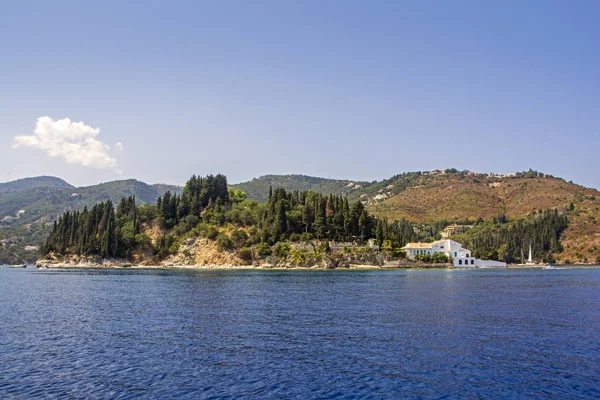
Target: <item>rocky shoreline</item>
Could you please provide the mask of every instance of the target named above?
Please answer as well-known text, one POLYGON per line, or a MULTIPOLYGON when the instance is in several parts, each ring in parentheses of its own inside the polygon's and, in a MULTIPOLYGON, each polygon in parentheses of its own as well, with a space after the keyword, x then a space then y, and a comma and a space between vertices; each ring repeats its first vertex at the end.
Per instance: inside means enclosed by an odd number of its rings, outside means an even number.
POLYGON ((264 263, 257 263, 250 265, 218 264, 196 265, 198 264, 178 264, 166 262, 154 263, 147 261, 136 263, 130 261, 114 259, 90 260, 56 260, 40 259, 35 264, 36 268, 51 269, 65 269, 69 268, 80 269, 191 269, 232 270, 237 269, 252 270, 256 269, 265 270, 328 270, 337 269, 341 270, 356 269, 414 269, 437 268, 453 268, 452 264, 427 264, 402 261, 384 261, 380 264, 362 263, 351 263, 338 266, 325 265, 321 264, 310 266, 302 266, 283 263, 274 264, 264 263))

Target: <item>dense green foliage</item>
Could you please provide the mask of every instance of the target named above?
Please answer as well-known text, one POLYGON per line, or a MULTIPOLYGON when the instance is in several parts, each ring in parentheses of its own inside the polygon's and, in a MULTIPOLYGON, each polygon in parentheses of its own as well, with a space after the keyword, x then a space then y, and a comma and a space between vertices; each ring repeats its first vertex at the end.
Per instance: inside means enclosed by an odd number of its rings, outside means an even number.
POLYGON ((122 198, 116 211, 111 200, 94 205, 89 211, 86 207, 82 212, 77 211, 73 212, 68 211, 55 222, 51 233, 42 247, 42 253, 56 252, 61 254, 70 253, 81 255, 97 254, 103 257, 128 257, 132 249, 137 245, 136 236, 139 232, 138 210, 134 197, 122 198))
MULTIPOLYGON (((20 210, 26 211, 18 220, 10 221, 15 224, 24 224, 34 222, 42 218, 46 218, 52 221, 62 215, 65 210, 73 211, 77 210, 81 211, 85 207, 89 208, 98 203, 110 200, 115 204, 124 197, 135 196, 139 204, 154 203, 158 197, 168 190, 175 192, 181 190, 176 187, 163 185, 150 185, 134 180, 127 180, 123 181, 117 181, 81 188, 67 188, 45 187, 29 189, 0 195, 0 216, 14 216, 20 210)), ((9 221, 3 225, 11 226, 9 221)))
POLYGON ((222 207, 229 202, 229 195, 227 183, 227 178, 223 175, 219 174, 215 176, 210 175, 203 177, 192 176, 185 186, 181 195, 179 196, 168 191, 163 196, 159 196, 157 200, 157 209, 160 217, 162 218, 161 223, 168 228, 171 228, 179 222, 189 216, 197 217, 201 217, 203 212, 210 206, 216 205, 218 212, 222 211, 222 207))
POLYGON ((381 181, 367 182, 362 182, 312 177, 301 175, 268 175, 243 183, 232 185, 232 188, 241 190, 247 193, 249 199, 255 200, 259 202, 264 202, 268 201, 268 194, 269 187, 279 187, 284 189, 289 192, 300 191, 314 191, 327 195, 331 194, 346 197, 352 203, 359 201, 361 196, 374 196, 382 190, 385 190, 388 186, 393 185, 392 192, 397 193, 404 190, 424 176, 422 172, 411 172, 397 175, 381 181))
POLYGON ((480 223, 465 233, 451 237, 473 251, 473 255, 479 258, 500 260, 513 263, 523 262, 528 256, 529 246, 531 245, 534 259, 554 262, 553 254, 562 251, 560 240, 561 235, 567 227, 568 223, 567 213, 559 213, 558 209, 543 210, 528 217, 515 220, 511 220, 505 216, 500 216, 489 221, 480 223))
POLYGON ((5 183, 0 183, 0 194, 13 193, 31 189, 42 188, 64 189, 73 188, 73 186, 59 178, 47 176, 38 176, 40 177, 25 178, 5 183))
POLYGON ((367 212, 362 203, 358 202, 350 206, 348 202, 343 196, 325 195, 310 191, 301 192, 297 191, 289 192, 282 188, 278 188, 272 193, 260 218, 258 226, 261 232, 263 242, 272 243, 290 238, 296 238, 304 234, 304 237, 322 239, 328 239, 340 241, 364 240, 372 236, 375 221, 367 212))
MULTIPOLYGON (((67 212, 58 219, 42 249, 42 253, 54 252, 58 253, 95 254, 105 257, 127 257, 142 247, 152 247, 157 258, 163 258, 176 251, 183 237, 202 236, 215 241, 220 250, 236 250, 240 258, 249 259, 249 246, 260 244, 259 253, 266 254, 271 252, 270 246, 288 240, 327 239, 341 241, 363 241, 373 236, 376 228, 381 235, 392 236, 399 240, 414 233, 406 220, 388 225, 387 221, 377 221, 368 214, 362 203, 358 202, 350 206, 346 198, 332 195, 327 196, 310 191, 301 192, 297 191, 287 192, 283 189, 270 190, 269 200, 263 205, 247 199, 245 193, 228 188, 226 176, 220 175, 203 177, 193 176, 186 184, 180 196, 169 191, 158 198, 155 206, 136 206, 134 197, 123 198, 115 211, 110 199, 83 211, 67 212), (153 221, 164 229, 165 233, 152 244, 146 235, 140 233, 140 221, 153 221), (220 231, 223 226, 233 227, 227 232, 220 231)), ((280 245, 274 247, 274 252, 284 254, 286 250, 280 245)))
POLYGON ((150 185, 134 180, 117 181, 81 188, 76 188, 57 178, 41 177, 27 179, 1 184, 4 192, 0 194, 0 239, 4 243, 0 247, 0 263, 16 263, 25 260, 32 262, 36 260, 39 255, 36 250, 25 250, 26 246, 37 246, 50 234, 53 221, 58 219, 66 210, 73 212, 89 208, 100 202, 110 200, 115 204, 125 197, 134 196, 139 204, 152 203, 169 189, 172 193, 181 193, 181 188, 170 185, 150 185))
POLYGON ((265 175, 247 182, 231 185, 233 189, 241 190, 246 193, 249 199, 263 203, 268 201, 269 187, 280 187, 290 192, 297 191, 301 192, 308 191, 313 191, 329 195, 346 196, 353 191, 354 185, 358 185, 363 188, 371 183, 365 182, 355 182, 347 180, 341 180, 313 177, 302 175, 265 175))

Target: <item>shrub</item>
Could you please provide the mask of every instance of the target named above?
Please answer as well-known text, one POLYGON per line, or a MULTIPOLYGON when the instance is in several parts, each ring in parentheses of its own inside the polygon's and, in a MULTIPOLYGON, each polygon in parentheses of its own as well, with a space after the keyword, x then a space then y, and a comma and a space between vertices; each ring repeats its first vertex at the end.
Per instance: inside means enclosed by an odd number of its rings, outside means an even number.
POLYGON ((268 256, 272 254, 272 251, 268 243, 262 242, 256 246, 256 251, 258 255, 258 256, 263 258, 268 256))
POLYGON ((152 239, 148 235, 144 233, 140 233, 135 236, 135 241, 142 249, 146 249, 151 248, 152 244, 152 239))
POLYGON ((446 254, 442 253, 435 253, 434 255, 433 253, 432 259, 433 263, 448 263, 448 257, 446 254))
POLYGON ((184 221, 187 226, 188 230, 190 230, 195 227, 197 226, 200 221, 200 220, 197 216, 193 215, 189 215, 184 218, 184 221))
POLYGON ((302 241, 306 241, 307 242, 313 239, 313 235, 310 233, 305 232, 300 235, 302 241))
POLYGON ((277 242, 274 247, 273 250, 273 254, 278 257, 280 258, 284 258, 288 256, 290 252, 291 248, 289 244, 281 242, 277 242))
POLYGON ((211 240, 216 240, 219 235, 219 230, 217 227, 210 225, 212 226, 208 226, 206 230, 206 238, 210 239, 211 240))
POLYGON ((251 262, 253 258, 253 254, 251 249, 247 247, 243 247, 237 251, 237 256, 242 260, 248 264, 251 263, 251 262))
POLYGON ((182 221, 177 225, 175 226, 174 231, 175 235, 180 236, 181 236, 188 232, 188 230, 186 224, 182 221))
POLYGON ((292 233, 291 235, 290 233, 289 240, 292 242, 297 242, 299 241, 301 237, 300 235, 296 233, 292 233))
POLYGON ((417 262, 430 263, 432 262, 432 256, 428 254, 423 254, 425 255, 419 255, 415 257, 415 259, 417 262))
POLYGON ((180 240, 178 239, 179 240, 174 240, 174 242, 170 245, 168 250, 169 252, 169 254, 174 254, 178 252, 180 245, 180 240))
POLYGON ((260 232, 255 226, 251 226, 249 230, 249 242, 252 244, 257 244, 261 242, 260 233, 260 232))
POLYGON ((140 222, 144 222, 153 220, 156 218, 157 214, 157 209, 155 205, 147 204, 138 207, 138 217, 140 221, 140 222))
POLYGON ((406 252, 403 250, 397 249, 393 249, 392 252, 392 257, 396 258, 405 259, 407 258, 406 252))
POLYGON ((216 240, 217 246, 220 251, 228 250, 232 250, 234 248, 234 244, 233 242, 228 235, 224 233, 220 233, 217 238, 216 240))
POLYGON ((302 250, 291 249, 290 255, 290 259, 291 263, 297 265, 301 265, 305 264, 308 258, 309 258, 308 253, 302 250))
POLYGON ((237 229, 231 232, 231 240, 232 240, 235 247, 238 248, 244 247, 248 239, 248 236, 245 231, 237 229))

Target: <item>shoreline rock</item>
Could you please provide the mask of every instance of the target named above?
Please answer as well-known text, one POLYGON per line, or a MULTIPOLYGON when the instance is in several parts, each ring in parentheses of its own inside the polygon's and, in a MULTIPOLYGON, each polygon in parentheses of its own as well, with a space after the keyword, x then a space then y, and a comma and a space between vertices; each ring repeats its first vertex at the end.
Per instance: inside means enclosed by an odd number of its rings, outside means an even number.
POLYGON ((68 259, 64 260, 52 259, 40 259, 35 264, 36 268, 55 269, 169 269, 179 269, 214 270, 218 269, 225 270, 336 270, 353 270, 366 269, 370 270, 377 269, 383 270, 400 269, 429 269, 433 268, 444 269, 450 269, 454 267, 449 264, 426 264, 392 261, 387 261, 382 264, 358 263, 346 263, 334 266, 326 263, 307 266, 280 263, 276 264, 264 263, 248 265, 222 264, 209 264, 205 265, 193 264, 178 264, 170 262, 153 263, 147 260, 136 264, 126 260, 117 260, 113 259, 103 260, 78 260, 68 259))

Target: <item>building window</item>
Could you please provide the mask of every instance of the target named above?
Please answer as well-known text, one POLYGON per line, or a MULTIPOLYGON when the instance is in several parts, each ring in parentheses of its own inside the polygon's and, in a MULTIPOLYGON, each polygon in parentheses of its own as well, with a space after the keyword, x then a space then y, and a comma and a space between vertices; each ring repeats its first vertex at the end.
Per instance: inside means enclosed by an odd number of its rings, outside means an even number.
POLYGON ((457 257, 457 252, 454 252, 454 257, 457 257))
POLYGON ((445 249, 444 248, 443 244, 442 246, 440 246, 441 249, 445 249))
POLYGON ((474 265, 474 261, 473 258, 471 261, 471 265, 474 265))
POLYGON ((459 260, 459 265, 462 265, 462 260, 459 260))

